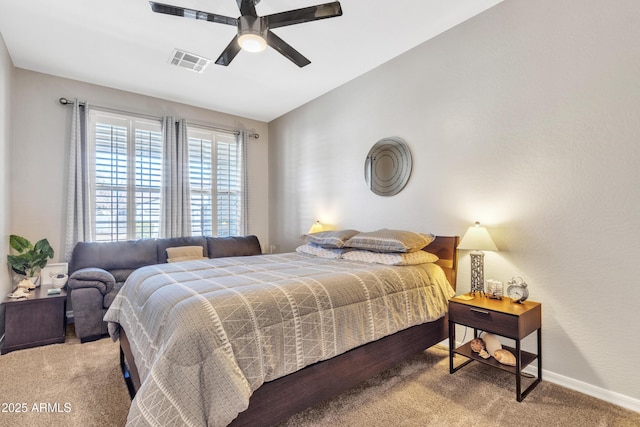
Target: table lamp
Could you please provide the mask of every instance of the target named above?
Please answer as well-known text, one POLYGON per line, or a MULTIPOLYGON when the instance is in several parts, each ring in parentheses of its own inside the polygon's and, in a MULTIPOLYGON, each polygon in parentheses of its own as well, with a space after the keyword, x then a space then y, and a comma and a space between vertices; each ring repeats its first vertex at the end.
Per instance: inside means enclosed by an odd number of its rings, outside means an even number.
POLYGON ((316 221, 310 228, 308 232, 308 234, 315 233, 319 232, 324 231, 324 226, 319 222, 321 221, 316 221))
POLYGON ((484 293, 484 255, 483 250, 487 251, 499 251, 486 228, 481 226, 479 222, 475 222, 474 226, 469 227, 459 244, 457 249, 466 250, 473 250, 470 254, 471 260, 471 293, 475 294, 477 292, 484 293))

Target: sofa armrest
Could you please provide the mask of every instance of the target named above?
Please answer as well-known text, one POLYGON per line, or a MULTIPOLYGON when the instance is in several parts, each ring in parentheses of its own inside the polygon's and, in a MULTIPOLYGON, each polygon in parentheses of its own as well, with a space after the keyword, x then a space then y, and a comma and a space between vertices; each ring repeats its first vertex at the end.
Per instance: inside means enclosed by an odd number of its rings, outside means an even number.
POLYGON ((105 295, 111 291, 114 287, 116 282, 114 276, 106 270, 99 268, 84 268, 74 272, 69 278, 68 283, 67 283, 70 289, 90 288, 95 288, 99 290, 102 295, 105 295))

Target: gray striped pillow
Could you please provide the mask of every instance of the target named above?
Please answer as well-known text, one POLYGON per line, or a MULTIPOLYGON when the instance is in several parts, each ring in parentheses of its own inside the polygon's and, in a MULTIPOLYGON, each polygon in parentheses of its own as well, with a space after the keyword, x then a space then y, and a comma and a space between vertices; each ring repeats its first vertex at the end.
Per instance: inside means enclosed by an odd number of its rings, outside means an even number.
POLYGON ((436 237, 431 234, 425 234, 401 230, 382 229, 372 232, 360 233, 352 237, 345 243, 345 247, 368 250, 378 252, 412 252, 420 250, 430 244, 436 237))
POLYGON ((344 230, 337 230, 317 232, 304 235, 305 240, 309 243, 312 243, 320 246, 324 248, 342 248, 347 240, 359 233, 357 230, 346 229, 344 230))

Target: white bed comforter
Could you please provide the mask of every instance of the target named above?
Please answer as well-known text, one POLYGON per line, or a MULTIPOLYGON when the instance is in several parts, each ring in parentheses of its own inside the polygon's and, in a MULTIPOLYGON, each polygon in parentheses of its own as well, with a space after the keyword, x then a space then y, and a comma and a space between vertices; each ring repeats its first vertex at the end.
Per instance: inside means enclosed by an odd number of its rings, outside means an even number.
POLYGON ((265 382, 281 377, 316 362, 327 359, 405 328, 437 319, 445 315, 448 299, 454 294, 441 268, 434 264, 395 267, 342 260, 331 260, 290 253, 288 254, 224 258, 148 266, 133 272, 105 315, 112 338, 117 339, 119 326, 124 328, 131 345, 142 384, 131 406, 127 425, 180 426, 225 426, 247 407, 252 392, 265 382))

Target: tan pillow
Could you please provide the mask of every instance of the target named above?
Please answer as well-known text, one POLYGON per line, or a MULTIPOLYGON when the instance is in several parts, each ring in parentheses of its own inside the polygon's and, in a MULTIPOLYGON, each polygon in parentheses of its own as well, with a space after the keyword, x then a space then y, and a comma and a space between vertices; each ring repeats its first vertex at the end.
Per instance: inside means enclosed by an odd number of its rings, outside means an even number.
POLYGON ((203 246, 182 246, 180 247, 170 247, 166 249, 167 255, 167 262, 175 262, 193 260, 208 259, 203 256, 203 246))

